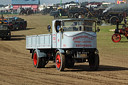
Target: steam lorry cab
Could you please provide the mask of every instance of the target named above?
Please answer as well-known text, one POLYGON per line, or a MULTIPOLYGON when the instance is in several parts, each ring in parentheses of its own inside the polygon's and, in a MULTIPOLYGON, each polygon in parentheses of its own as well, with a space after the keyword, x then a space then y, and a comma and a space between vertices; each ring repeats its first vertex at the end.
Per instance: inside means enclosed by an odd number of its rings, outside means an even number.
POLYGON ((27 36, 26 39, 26 49, 31 51, 29 52, 32 53, 32 57, 34 66, 38 68, 43 67, 51 60, 55 62, 56 64, 56 69, 63 72, 64 68, 72 68, 76 62, 88 62, 89 64, 90 70, 97 70, 99 66, 99 54, 97 48, 97 37, 96 32, 100 30, 96 28, 96 22, 95 20, 85 19, 56 19, 52 21, 52 33, 50 34, 46 34, 27 36))

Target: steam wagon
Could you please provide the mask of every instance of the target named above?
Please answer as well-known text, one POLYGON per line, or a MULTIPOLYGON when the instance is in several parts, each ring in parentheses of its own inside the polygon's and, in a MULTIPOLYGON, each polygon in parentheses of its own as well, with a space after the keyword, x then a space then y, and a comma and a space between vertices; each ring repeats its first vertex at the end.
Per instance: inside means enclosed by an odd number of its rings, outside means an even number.
MULTIPOLYGON (((100 29, 96 28, 96 22, 95 20, 87 19, 56 19, 52 21, 52 33, 50 34, 46 34, 27 36, 26 39, 26 49, 31 51, 29 52, 32 53, 33 64, 36 68, 45 67, 46 64, 51 60, 55 62, 57 70, 62 71, 66 68, 73 68, 74 64, 77 62, 89 62, 90 71, 91 70, 97 70, 99 66, 99 53, 97 49, 97 37, 96 32, 100 31, 98 30, 100 29)), ((50 25, 49 28, 47 29, 50 29, 50 25)))

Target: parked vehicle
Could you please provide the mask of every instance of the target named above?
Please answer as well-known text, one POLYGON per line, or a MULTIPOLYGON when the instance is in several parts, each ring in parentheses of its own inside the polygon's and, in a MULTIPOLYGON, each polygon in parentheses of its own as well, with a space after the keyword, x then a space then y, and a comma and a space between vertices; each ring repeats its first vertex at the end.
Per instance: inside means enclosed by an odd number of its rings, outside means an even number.
POLYGON ((89 11, 89 9, 87 8, 72 8, 68 10, 68 17, 73 18, 77 18, 81 15, 87 15, 89 11))
POLYGON ((85 19, 57 19, 52 21, 52 34, 46 34, 27 36, 26 39, 26 48, 28 51, 29 49, 32 54, 33 63, 36 68, 45 67, 45 66, 48 62, 50 60, 54 61, 56 64, 56 69, 63 72, 64 68, 72 68, 76 62, 89 62, 90 70, 97 70, 99 66, 99 53, 97 49, 97 38, 96 31, 98 31, 100 30, 96 28, 96 22, 95 20, 85 19))
POLYGON ((28 8, 20 8, 18 9, 19 13, 19 15, 30 15, 34 13, 33 9, 30 7, 28 8))
POLYGON ((124 18, 124 12, 114 11, 110 11, 108 12, 103 14, 102 16, 102 20, 106 21, 107 23, 111 23, 112 25, 116 25, 117 20, 120 24, 123 20, 124 18))
POLYGON ((80 14, 81 15, 87 15, 88 13, 88 9, 86 8, 76 8, 78 7, 74 8, 64 9, 60 8, 54 11, 51 11, 50 14, 52 16, 54 16, 54 18, 58 18, 60 16, 68 16, 70 18, 78 18, 80 14))
POLYGON ((11 38, 11 32, 9 28, 8 29, 8 25, 4 24, 0 24, 0 39, 1 37, 3 41, 5 39, 10 40, 11 38))
POLYGON ((54 18, 58 18, 60 16, 68 16, 67 10, 65 9, 59 8, 61 9, 53 10, 50 12, 50 16, 54 16, 54 18))
POLYGON ((49 14, 52 10, 54 10, 52 6, 48 7, 50 8, 44 8, 41 12, 42 16, 43 15, 49 14))
POLYGON ((22 30, 26 29, 27 25, 27 21, 24 20, 24 19, 17 17, 8 17, 10 18, 6 18, 9 26, 9 29, 14 30, 22 30))
POLYGON ((102 19, 105 21, 114 25, 116 25, 117 20, 120 24, 123 20, 124 19, 127 17, 128 12, 128 8, 127 4, 113 4, 115 5, 110 6, 103 11, 102 19))
POLYGON ((5 39, 10 40, 11 38, 11 32, 8 25, 7 19, 4 18, 2 14, 0 20, 0 38, 2 38, 2 40, 5 39))

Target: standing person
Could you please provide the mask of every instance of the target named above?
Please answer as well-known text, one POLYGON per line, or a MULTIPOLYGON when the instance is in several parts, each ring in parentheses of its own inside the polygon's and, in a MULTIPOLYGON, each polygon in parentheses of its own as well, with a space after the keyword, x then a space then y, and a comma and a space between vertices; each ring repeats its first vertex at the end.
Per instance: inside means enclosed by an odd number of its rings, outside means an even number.
POLYGON ((48 24, 47 29, 50 33, 51 26, 49 25, 48 24))

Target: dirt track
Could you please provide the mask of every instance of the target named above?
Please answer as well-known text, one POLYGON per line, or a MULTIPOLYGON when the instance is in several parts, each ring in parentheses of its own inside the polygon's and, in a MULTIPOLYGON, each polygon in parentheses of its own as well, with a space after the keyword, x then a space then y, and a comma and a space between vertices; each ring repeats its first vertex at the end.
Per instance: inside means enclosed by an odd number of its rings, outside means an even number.
MULTIPOLYGON (((37 24, 35 24, 34 20, 32 23, 30 17, 27 17, 27 18, 24 16, 28 21, 28 26, 29 30, 16 31, 12 32, 12 40, 10 41, 4 41, 0 40, 0 85, 51 85, 55 84, 62 85, 128 85, 128 65, 127 61, 128 59, 128 55, 122 53, 122 55, 117 53, 109 53, 105 50, 103 50, 102 46, 99 45, 100 59, 100 67, 98 71, 88 71, 88 63, 80 63, 74 65, 76 66, 72 69, 65 69, 65 71, 64 72, 60 72, 56 70, 54 63, 50 62, 46 66, 46 68, 41 68, 37 69, 33 67, 32 59, 31 58, 31 54, 25 48, 25 36, 27 35, 36 34, 36 30, 40 29, 42 28, 37 28, 39 23, 37 24), (32 29, 29 29, 34 26, 36 26, 32 29)), ((127 52, 126 50, 128 50, 128 46, 125 51, 123 52, 127 52)))

